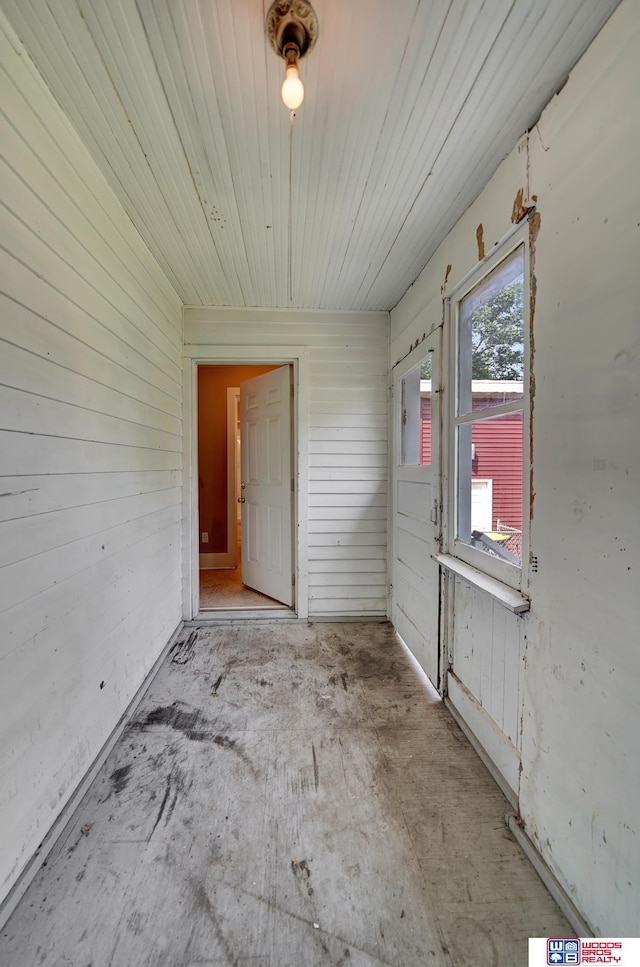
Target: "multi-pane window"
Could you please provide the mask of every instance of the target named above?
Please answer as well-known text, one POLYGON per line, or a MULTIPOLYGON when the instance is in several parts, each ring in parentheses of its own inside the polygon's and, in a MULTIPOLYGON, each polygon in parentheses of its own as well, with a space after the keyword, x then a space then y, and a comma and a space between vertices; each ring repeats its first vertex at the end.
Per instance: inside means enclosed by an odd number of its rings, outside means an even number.
POLYGON ((478 282, 457 303, 456 359, 457 363, 454 422, 455 434, 455 534, 457 541, 491 558, 519 568, 522 563, 523 501, 523 438, 525 419, 525 245, 520 245, 478 282))

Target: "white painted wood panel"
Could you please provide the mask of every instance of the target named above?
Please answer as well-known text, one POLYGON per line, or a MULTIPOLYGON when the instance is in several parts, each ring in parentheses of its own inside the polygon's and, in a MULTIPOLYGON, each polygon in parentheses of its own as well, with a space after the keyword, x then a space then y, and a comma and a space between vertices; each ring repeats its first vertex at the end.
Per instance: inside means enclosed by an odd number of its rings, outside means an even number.
MULTIPOLYGON (((6 184, 9 198, 5 220, 5 230, 9 243, 9 249, 16 260, 23 261, 27 257, 30 271, 48 287, 37 286, 41 293, 46 292, 45 305, 49 306, 49 288, 56 288, 67 294, 66 302, 70 301, 91 316, 83 320, 90 341, 92 329, 101 328, 102 349, 119 362, 123 354, 148 373, 153 359, 162 372, 154 374, 156 383, 165 384, 175 391, 177 371, 174 356, 175 348, 162 330, 133 299, 117 291, 104 295, 105 275, 113 281, 116 272, 123 272, 119 257, 110 248, 93 255, 84 246, 95 242, 82 223, 76 227, 83 244, 70 231, 54 249, 45 239, 62 234, 63 224, 60 217, 54 216, 49 209, 49 185, 42 189, 47 203, 34 199, 29 190, 8 165, 2 165, 2 177, 6 184), (112 307, 114 318, 113 330, 105 332, 99 321, 106 304, 112 307), (29 203, 33 216, 28 225, 23 225, 20 214, 29 203), (156 330, 153 340, 137 330, 136 324, 156 330), (96 260, 101 257, 108 261, 101 263, 96 260), (115 347, 119 340, 119 352, 115 347)), ((6 291, 13 296, 12 277, 20 292, 21 271, 19 266, 11 265, 6 291)), ((32 158, 13 160, 16 165, 34 167, 32 158)), ((72 316, 64 328, 77 329, 77 319, 72 316)), ((34 293, 32 309, 37 310, 41 304, 34 293)), ((69 201, 63 196, 60 200, 61 205, 69 201)))
POLYGON ((179 488, 159 490, 154 493, 114 499, 105 501, 98 514, 95 505, 88 505, 17 520, 4 521, 0 525, 0 567, 35 556, 85 537, 106 532, 124 523, 165 509, 179 503, 179 488))
MULTIPOLYGON (((122 420, 63 402, 35 397, 29 393, 3 385, 0 389, 0 406, 5 415, 4 426, 12 432, 29 433, 56 436, 60 425, 67 427, 67 434, 77 440, 135 446, 167 451, 181 451, 181 435, 176 432, 165 432, 160 429, 146 427, 131 420, 122 420)), ((172 417, 165 421, 177 426, 172 417)))
MULTIPOLYGON (((49 363, 58 361, 50 358, 55 353, 43 347, 42 354, 10 344, 4 346, 0 364, 4 381, 10 380, 13 388, 31 392, 35 389, 40 390, 40 395, 45 396, 55 390, 58 402, 71 402, 80 407, 148 426, 179 432, 180 424, 180 405, 178 401, 164 397, 161 401, 169 413, 131 395, 132 385, 128 383, 129 394, 123 393, 117 385, 121 372, 107 373, 102 363, 96 369, 93 377, 83 374, 91 367, 84 368, 85 357, 82 347, 72 354, 73 346, 72 342, 68 347, 68 354, 61 355, 59 365, 62 371, 49 363), (77 356, 81 357, 78 365, 83 366, 83 373, 72 372, 65 363, 77 356), (96 375, 113 382, 113 387, 96 381, 96 375)), ((14 317, 16 329, 21 332, 23 319, 29 315, 28 310, 22 309, 14 317)), ((136 386, 144 397, 144 383, 136 386)), ((55 334, 48 346, 56 342, 55 334)))
POLYGON ((455 612, 453 626, 453 667, 458 678, 472 693, 478 704, 509 740, 516 750, 520 750, 520 728, 521 696, 519 691, 525 648, 523 619, 512 613, 480 590, 472 587, 455 575, 455 612))
MULTIPOLYGON (((9 298, 16 300, 14 304, 5 302, 5 318, 13 327, 15 345, 25 350, 27 339, 30 351, 73 371, 75 365, 79 371, 99 382, 104 378, 106 385, 139 400, 143 400, 163 411, 179 414, 179 400, 174 386, 174 395, 169 395, 165 389, 156 387, 144 374, 140 376, 131 372, 130 368, 119 366, 117 360, 106 370, 104 364, 105 358, 111 362, 110 353, 112 346, 106 345, 103 351, 83 342, 85 338, 91 338, 90 326, 80 328, 77 336, 69 336, 58 328, 56 316, 49 320, 46 307, 34 309, 17 304, 18 294, 9 293, 9 298)), ((51 288, 58 284, 74 285, 72 273, 64 280, 54 272, 50 281, 51 288)), ((105 302, 98 311, 109 314, 111 310, 105 302)), ((8 290, 12 289, 11 282, 6 283, 6 277, 0 277, 8 290)), ((22 258, 28 258, 28 248, 22 254, 22 258)), ((100 330, 93 338, 97 340, 102 336, 100 330)), ((104 284, 110 284, 108 279, 104 279, 104 284)), ((8 277, 15 277, 12 270, 8 277)), ((24 285, 29 281, 25 276, 24 285)))
POLYGON ((53 690, 48 691, 43 709, 33 708, 25 726, 33 735, 35 715, 40 714, 39 741, 24 742, 24 731, 10 731, 8 747, 24 744, 22 756, 7 763, 3 749, 3 811, 6 819, 0 835, 0 845, 4 855, 25 837, 25 822, 31 818, 36 848, 48 830, 52 804, 58 790, 73 789, 85 771, 93 749, 100 749, 105 740, 103 720, 118 721, 122 713, 122 704, 131 687, 127 681, 138 677, 141 658, 134 645, 147 638, 154 643, 166 642, 166 630, 175 619, 172 589, 179 578, 174 572, 157 586, 158 604, 153 613, 138 608, 128 614, 112 636, 96 643, 101 647, 92 650, 97 662, 86 670, 86 675, 79 684, 79 695, 75 702, 67 704, 63 715, 53 700, 53 690), (89 686, 96 680, 105 682, 100 715, 96 715, 97 700, 89 686), (51 788, 51 764, 55 761, 57 767, 55 789, 51 788), (28 792, 28 809, 24 806, 25 789, 24 775, 30 776, 28 792), (102 655, 112 658, 104 664, 97 664, 102 655))
POLYGON ((15 881, 102 746, 181 618, 181 513, 182 449, 180 301, 4 20, 1 40, 4 156, 2 163, 4 249, 0 266, 0 604, 0 816, 0 900, 15 881))
POLYGON ((638 343, 637 263, 640 216, 640 118, 634 93, 640 89, 640 19, 636 2, 623 0, 533 129, 500 166, 485 189, 452 230, 406 296, 391 313, 391 362, 401 358, 441 313, 442 299, 479 261, 478 234, 493 246, 511 230, 513 207, 519 192, 535 202, 540 221, 534 254, 533 374, 532 489, 530 544, 535 566, 525 568, 523 589, 530 598, 530 611, 519 618, 455 575, 455 609, 448 626, 454 662, 449 699, 518 793, 524 832, 573 901, 595 935, 633 935, 637 927, 640 890, 639 767, 636 737, 640 731, 637 592, 640 557, 638 343))
MULTIPOLYGON (((154 555, 164 556, 176 541, 176 527, 174 523, 153 530, 136 541, 113 550, 107 557, 103 557, 88 567, 48 584, 44 589, 28 598, 28 608, 18 599, 2 614, 6 631, 0 652, 0 662, 23 647, 25 641, 33 640, 40 634, 47 633, 59 623, 72 615, 75 608, 91 604, 97 595, 108 592, 111 586, 123 583, 129 588, 129 579, 132 569, 142 568, 154 555)), ((21 655, 21 661, 29 661, 29 652, 21 655)))
POLYGON ((387 313, 360 314, 189 308, 185 310, 185 345, 194 353, 199 345, 211 347, 215 362, 215 347, 307 345, 309 354, 308 466, 309 494, 306 516, 308 524, 309 617, 357 615, 386 617, 387 473, 387 313))
POLYGON ((59 438, 52 453, 46 434, 30 434, 26 436, 8 431, 0 431, 0 447, 8 463, 18 475, 50 473, 122 472, 130 469, 132 462, 138 470, 172 469, 181 468, 181 454, 175 451, 164 451, 151 448, 116 445, 99 443, 80 440, 59 438))
MULTIPOLYGON (((156 574, 149 568, 133 595, 125 575, 102 589, 91 598, 83 600, 58 623, 49 626, 30 640, 27 661, 16 661, 15 651, 11 656, 15 662, 12 690, 3 696, 3 705, 10 727, 9 735, 31 730, 29 720, 34 714, 39 717, 55 717, 60 711, 47 706, 47 697, 62 691, 72 693, 80 691, 80 680, 84 678, 87 684, 93 681, 92 669, 101 669, 113 666, 115 642, 104 645, 120 631, 128 615, 123 609, 123 600, 133 613, 138 611, 136 599, 138 595, 152 595, 158 582, 156 574), (97 622, 99 630, 96 639, 96 648, 86 649, 86 627, 92 622, 97 622), (64 637, 68 639, 69 645, 62 653, 51 646, 64 637)), ((175 573, 169 572, 165 579, 168 585, 176 581, 175 573)), ((111 667, 111 675, 118 674, 118 667, 111 667)))
POLYGON ((638 591, 640 568, 639 322, 637 280, 640 223, 640 117, 636 93, 640 88, 640 11, 634 2, 624 2, 581 61, 557 102, 550 105, 532 139, 530 157, 542 218, 536 261, 538 288, 536 314, 536 393, 534 413, 534 500, 531 541, 539 566, 531 578, 531 595, 538 614, 529 629, 524 683, 522 811, 528 833, 570 890, 597 936, 611 928, 629 936, 639 923, 640 871, 640 759, 635 738, 640 732, 640 664, 638 660, 638 591), (570 774, 577 763, 585 763, 584 780, 574 787, 570 774))
POLYGON ((439 548, 440 463, 439 398, 436 392, 431 394, 430 452, 431 458, 429 464, 420 465, 417 451, 405 462, 405 441, 400 437, 413 427, 417 445, 421 407, 419 368, 428 359, 432 369, 434 390, 439 386, 441 333, 437 328, 416 348, 409 352, 401 364, 392 369, 393 390, 390 402, 390 420, 394 433, 391 450, 392 482, 391 518, 392 548, 389 571, 391 588, 390 603, 391 618, 400 635, 436 688, 441 688, 439 614, 439 569, 432 558, 439 548))
POLYGON ((309 570, 324 571, 327 567, 336 569, 336 562, 347 562, 347 566, 359 567, 359 561, 365 559, 373 571, 386 570, 386 545, 372 546, 368 544, 356 544, 351 542, 337 546, 329 544, 324 547, 317 539, 314 543, 313 561, 309 562, 309 570), (379 566, 381 561, 383 566, 379 566))
POLYGON ((396 305, 434 251, 553 93, 617 4, 618 0, 448 0, 442 3, 377 0, 325 0, 318 4, 319 41, 300 67, 307 96, 295 119, 289 171, 289 115, 279 98, 284 66, 271 50, 263 28, 267 4, 249 0, 75 0, 4 0, 4 9, 141 234, 187 304, 387 310, 396 305))
POLYGON ((24 477, 16 476, 0 477, 0 521, 25 517, 88 504, 167 489, 180 485, 181 471, 175 470, 168 473, 161 471, 135 471, 109 474, 109 476, 93 474, 60 474, 53 477, 32 475, 24 477))

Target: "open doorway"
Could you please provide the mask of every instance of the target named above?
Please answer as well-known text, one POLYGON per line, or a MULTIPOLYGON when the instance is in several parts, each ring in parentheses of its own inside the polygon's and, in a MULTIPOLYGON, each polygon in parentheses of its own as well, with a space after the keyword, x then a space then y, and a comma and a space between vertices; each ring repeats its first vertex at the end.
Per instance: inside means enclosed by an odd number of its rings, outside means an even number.
POLYGON ((198 426, 199 586, 201 611, 255 610, 281 610, 293 606, 293 548, 292 543, 293 475, 291 366, 268 365, 208 365, 198 365, 198 426))

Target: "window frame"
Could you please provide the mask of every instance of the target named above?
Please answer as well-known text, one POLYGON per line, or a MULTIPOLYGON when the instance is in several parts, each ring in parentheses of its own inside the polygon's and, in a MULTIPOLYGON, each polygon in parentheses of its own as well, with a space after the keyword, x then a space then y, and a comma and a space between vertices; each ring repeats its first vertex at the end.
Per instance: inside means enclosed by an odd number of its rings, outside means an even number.
POLYGON ((529 215, 497 244, 482 262, 477 264, 444 299, 444 314, 447 332, 449 390, 445 408, 447 425, 443 438, 446 443, 446 463, 448 480, 444 489, 446 496, 446 510, 443 523, 443 546, 446 553, 511 588, 522 591, 528 583, 529 545, 530 461, 531 396, 530 389, 530 286, 529 215), (460 307, 463 299, 497 267, 522 246, 524 263, 523 400, 478 411, 478 416, 473 418, 468 414, 457 416, 457 405, 459 386, 459 329, 460 307), (520 410, 523 414, 522 481, 522 549, 521 566, 491 556, 457 537, 458 505, 458 426, 520 410))
MULTIPOLYGON (((395 434, 396 443, 394 461, 395 467, 407 470, 411 469, 420 470, 425 467, 429 470, 434 469, 433 456, 433 449, 429 462, 424 464, 405 461, 404 411, 406 402, 403 398, 403 388, 406 377, 414 370, 422 366, 425 360, 430 358, 432 372, 430 398, 431 396, 432 414, 434 404, 433 397, 436 392, 439 380, 435 371, 438 364, 438 351, 435 346, 425 350, 422 343, 411 351, 398 367, 395 373, 396 387, 394 393, 397 399, 397 404, 394 408, 395 434)), ((421 441, 420 434, 420 412, 418 408, 418 455, 420 451, 421 441)), ((437 431, 437 427, 433 427, 432 420, 432 437, 437 431)), ((420 388, 417 399, 419 407, 420 399, 420 388)), ((418 379, 418 385, 422 380, 418 379)))

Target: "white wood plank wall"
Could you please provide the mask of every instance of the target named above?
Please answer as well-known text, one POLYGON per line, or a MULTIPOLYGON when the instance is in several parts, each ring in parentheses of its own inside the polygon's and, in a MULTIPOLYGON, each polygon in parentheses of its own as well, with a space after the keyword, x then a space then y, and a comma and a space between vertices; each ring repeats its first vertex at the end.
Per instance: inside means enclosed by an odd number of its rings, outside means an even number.
POLYGON ((468 585, 461 579, 457 579, 455 593, 456 620, 453 629, 453 648, 456 658, 455 673, 519 753, 521 744, 520 725, 522 682, 524 667, 523 661, 525 649, 523 620, 479 590, 468 585))
POLYGON ((386 616, 387 476, 387 385, 388 313, 339 313, 278 310, 209 309, 187 308, 184 313, 185 346, 308 346, 310 351, 309 422, 309 617, 340 616, 386 616))
POLYGON ((180 302, 1 15, 3 235, 0 334, 0 777, 0 900, 7 893, 109 735, 181 618, 180 498, 182 450, 180 302))
POLYGON ((521 721, 525 649, 525 627, 522 617, 514 614, 480 590, 469 585, 461 578, 455 576, 454 611, 451 623, 453 667, 448 680, 449 698, 472 729, 513 792, 518 793, 521 754, 521 721), (491 723, 482 719, 479 709, 486 713, 491 723), (472 706, 476 703, 479 708, 476 715, 472 706))

